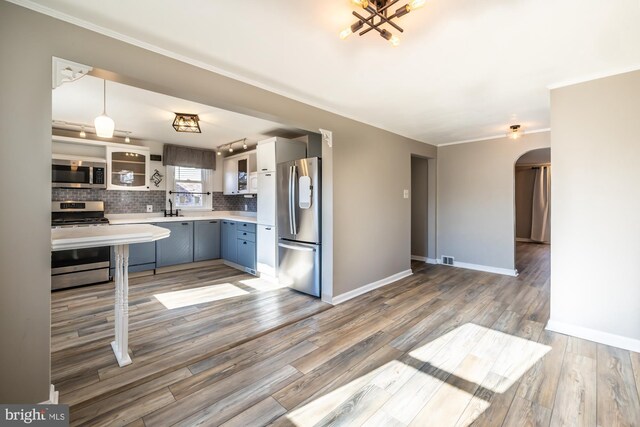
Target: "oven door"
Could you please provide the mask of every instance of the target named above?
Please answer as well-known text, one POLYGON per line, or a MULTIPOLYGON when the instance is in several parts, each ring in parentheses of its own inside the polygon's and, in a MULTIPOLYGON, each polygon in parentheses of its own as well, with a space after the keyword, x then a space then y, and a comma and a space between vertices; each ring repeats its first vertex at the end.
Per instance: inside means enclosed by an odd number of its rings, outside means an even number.
POLYGON ((85 164, 81 161, 58 160, 54 159, 52 163, 52 187, 71 188, 92 188, 92 164, 85 164))
POLYGON ((52 290, 60 289, 89 284, 105 282, 109 280, 110 251, 110 247, 99 247, 95 248, 90 248, 59 251, 52 252, 52 266, 51 270, 52 274, 52 290))

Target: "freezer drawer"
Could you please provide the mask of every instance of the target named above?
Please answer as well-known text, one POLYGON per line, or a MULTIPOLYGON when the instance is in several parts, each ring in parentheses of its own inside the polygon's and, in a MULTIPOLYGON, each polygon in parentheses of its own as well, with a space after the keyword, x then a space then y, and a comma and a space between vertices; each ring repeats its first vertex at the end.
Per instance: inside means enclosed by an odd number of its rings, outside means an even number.
POLYGON ((298 291, 317 297, 319 297, 321 292, 320 265, 320 245, 314 244, 305 244, 283 240, 278 241, 278 256, 279 260, 278 275, 280 283, 298 291))

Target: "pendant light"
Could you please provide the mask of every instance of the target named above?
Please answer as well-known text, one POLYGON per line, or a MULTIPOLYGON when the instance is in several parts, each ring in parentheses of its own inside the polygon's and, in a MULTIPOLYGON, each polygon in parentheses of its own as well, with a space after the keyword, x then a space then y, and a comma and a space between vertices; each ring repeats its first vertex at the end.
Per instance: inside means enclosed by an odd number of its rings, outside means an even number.
POLYGON ((99 116, 95 118, 94 122, 96 133, 98 137, 107 138, 112 138, 114 133, 115 128, 115 124, 113 120, 107 115, 106 110, 106 80, 103 80, 103 113, 99 116))

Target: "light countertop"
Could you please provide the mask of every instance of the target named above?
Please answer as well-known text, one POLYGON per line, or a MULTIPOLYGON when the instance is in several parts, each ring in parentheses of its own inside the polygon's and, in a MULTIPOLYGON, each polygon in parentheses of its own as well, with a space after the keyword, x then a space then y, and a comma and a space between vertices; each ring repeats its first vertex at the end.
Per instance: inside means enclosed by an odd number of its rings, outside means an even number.
POLYGON ((170 222, 209 220, 216 219, 250 223, 257 224, 257 219, 255 213, 247 213, 231 211, 206 211, 204 212, 185 212, 183 216, 175 217, 164 217, 162 213, 148 214, 114 214, 106 215, 111 225, 132 224, 142 224, 170 222))
POLYGON ((51 231, 51 239, 52 251, 72 249, 76 249, 127 244, 151 242, 169 237, 170 231, 164 228, 155 226, 148 224, 132 224, 115 226, 109 225, 91 226, 69 227, 53 228, 51 231))

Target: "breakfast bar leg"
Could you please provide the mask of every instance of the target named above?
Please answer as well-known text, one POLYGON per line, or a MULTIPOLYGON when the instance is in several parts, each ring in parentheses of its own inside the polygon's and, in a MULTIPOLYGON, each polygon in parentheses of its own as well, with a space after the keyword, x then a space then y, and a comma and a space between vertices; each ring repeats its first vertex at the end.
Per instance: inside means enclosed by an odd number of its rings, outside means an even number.
POLYGON ((129 246, 125 244, 123 245, 116 245, 114 249, 116 261, 114 277, 115 283, 115 340, 111 344, 113 350, 119 365, 121 367, 131 364, 132 361, 128 353, 128 313, 129 309, 128 304, 128 268, 129 246))

